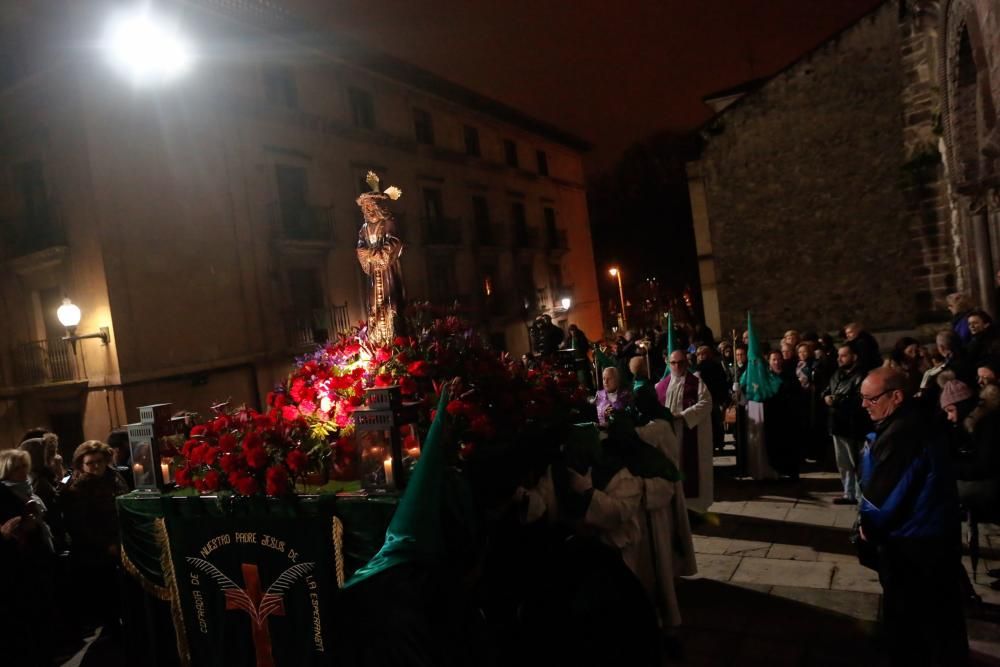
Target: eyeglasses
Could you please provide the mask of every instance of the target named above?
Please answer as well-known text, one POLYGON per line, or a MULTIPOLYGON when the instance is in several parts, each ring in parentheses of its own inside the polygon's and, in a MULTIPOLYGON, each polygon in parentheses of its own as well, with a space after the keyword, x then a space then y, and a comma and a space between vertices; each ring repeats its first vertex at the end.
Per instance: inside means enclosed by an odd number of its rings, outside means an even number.
POLYGON ((870 397, 862 395, 861 398, 862 405, 866 403, 873 405, 878 402, 881 397, 895 390, 886 390, 879 394, 870 397))
POLYGON ((685 359, 681 361, 671 361, 670 360, 669 365, 673 366, 678 365, 685 365, 688 363, 685 359))

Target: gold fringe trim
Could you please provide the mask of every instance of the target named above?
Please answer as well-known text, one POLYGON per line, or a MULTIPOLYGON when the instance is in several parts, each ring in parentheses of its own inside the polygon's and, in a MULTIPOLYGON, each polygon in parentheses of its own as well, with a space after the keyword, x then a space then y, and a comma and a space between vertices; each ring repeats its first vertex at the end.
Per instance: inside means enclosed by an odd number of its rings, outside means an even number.
POLYGON ((335 569, 338 588, 343 588, 345 583, 345 570, 343 548, 343 523, 338 517, 334 516, 332 521, 333 525, 333 543, 334 549, 335 569))
POLYGON ((171 594, 170 596, 171 612, 175 629, 178 656, 181 667, 191 667, 191 655, 185 628, 173 561, 170 550, 169 538, 164 518, 156 518, 155 522, 157 539, 161 547, 161 566, 163 571, 164 581, 171 594))
POLYGON ((155 584, 142 574, 129 557, 123 545, 121 551, 121 561, 125 571, 138 581, 142 589, 148 594, 162 601, 171 601, 171 592, 165 587, 155 584))

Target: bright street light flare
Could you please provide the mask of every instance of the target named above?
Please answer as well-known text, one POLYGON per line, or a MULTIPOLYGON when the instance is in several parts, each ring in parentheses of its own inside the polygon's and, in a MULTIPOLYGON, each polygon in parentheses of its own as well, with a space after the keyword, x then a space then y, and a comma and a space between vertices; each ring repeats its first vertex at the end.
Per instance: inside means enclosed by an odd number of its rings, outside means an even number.
POLYGON ((195 54, 192 44, 185 38, 176 22, 154 13, 146 6, 118 12, 111 17, 106 26, 101 44, 110 64, 137 87, 168 83, 181 77, 191 69, 195 59, 195 54))

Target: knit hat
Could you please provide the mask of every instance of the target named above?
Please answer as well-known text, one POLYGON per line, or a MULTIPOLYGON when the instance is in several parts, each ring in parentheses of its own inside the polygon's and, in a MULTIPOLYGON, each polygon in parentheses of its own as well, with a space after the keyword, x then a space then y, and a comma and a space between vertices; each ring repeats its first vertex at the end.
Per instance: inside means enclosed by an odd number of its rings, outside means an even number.
POLYGON ((943 409, 966 400, 971 399, 974 395, 971 389, 964 383, 958 380, 951 380, 945 384, 942 390, 940 398, 940 404, 943 409))

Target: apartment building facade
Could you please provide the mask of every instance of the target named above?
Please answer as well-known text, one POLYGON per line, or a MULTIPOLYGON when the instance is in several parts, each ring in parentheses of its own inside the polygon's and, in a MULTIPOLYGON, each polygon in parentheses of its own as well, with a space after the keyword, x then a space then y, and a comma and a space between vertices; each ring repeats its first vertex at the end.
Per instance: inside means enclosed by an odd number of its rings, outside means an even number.
POLYGON ((0 349, 0 446, 13 446, 24 429, 39 425, 57 430, 67 451, 84 438, 104 438, 110 429, 134 420, 137 406, 161 401, 203 412, 216 402, 259 404, 267 390, 283 379, 295 357, 362 319, 363 279, 354 254, 360 215, 354 202, 370 169, 405 193, 397 204, 398 232, 406 245, 401 261, 408 298, 458 307, 483 326, 496 344, 516 354, 528 350, 527 323, 541 311, 595 332, 602 328, 582 169, 584 142, 414 67, 330 38, 301 37, 287 17, 247 18, 220 8, 232 2, 184 3, 180 21, 203 48, 189 76, 161 88, 132 87, 107 66, 100 51, 70 46, 74 32, 99 23, 96 8, 67 5, 59 16, 26 10, 4 14, 10 69, 0 93, 0 349), (66 297, 83 311, 78 334, 109 329, 108 344, 97 338, 67 343, 55 311, 66 297))

